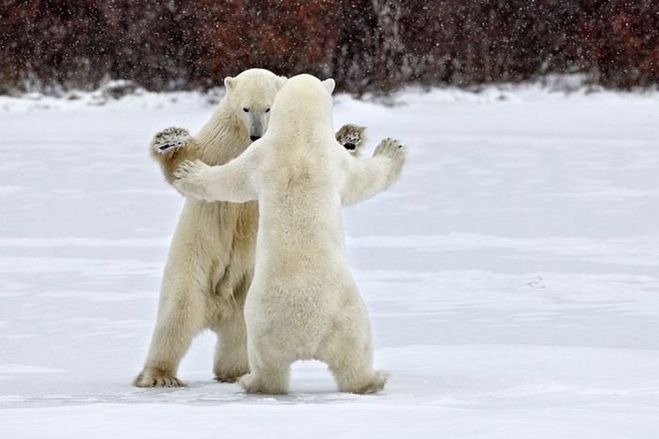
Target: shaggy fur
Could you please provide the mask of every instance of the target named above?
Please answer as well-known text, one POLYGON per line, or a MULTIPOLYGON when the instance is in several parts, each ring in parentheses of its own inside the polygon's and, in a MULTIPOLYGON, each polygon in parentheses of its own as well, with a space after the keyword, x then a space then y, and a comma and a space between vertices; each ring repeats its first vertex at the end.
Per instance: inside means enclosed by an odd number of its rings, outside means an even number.
MULTIPOLYGON (((254 264, 254 252, 258 219, 258 209, 255 202, 236 204, 224 202, 205 202, 187 198, 175 232, 163 276, 157 322, 144 368, 133 382, 138 387, 171 387, 184 385, 176 376, 178 366, 195 335, 207 328, 217 332, 218 338, 213 371, 218 382, 231 382, 248 372, 245 329, 243 310, 247 290, 251 282, 254 264)), ((157 134, 150 145, 151 155, 161 166, 165 179, 171 183, 174 179, 174 171, 184 160, 200 160, 210 165, 223 164, 237 156, 257 137, 264 133, 268 125, 269 109, 277 92, 285 80, 266 70, 252 69, 225 80, 227 94, 198 135, 193 137, 183 128, 169 128, 157 134)), ((356 137, 359 148, 364 143, 352 129, 345 128, 344 132, 352 143, 356 137)))
POLYGON ((290 364, 298 359, 316 359, 328 363, 341 391, 359 393, 377 392, 383 388, 388 375, 372 368, 372 343, 367 313, 348 267, 341 218, 341 206, 364 200, 387 188, 398 178, 405 159, 403 148, 396 140, 382 140, 371 159, 359 160, 337 145, 332 128, 332 80, 321 82, 311 75, 299 75, 289 80, 275 98, 270 126, 265 136, 253 144, 241 155, 224 166, 209 166, 201 162, 184 162, 177 172, 175 185, 185 194, 207 201, 249 202, 258 199, 260 212, 254 277, 245 303, 245 318, 247 326, 247 350, 251 372, 239 381, 249 393, 287 393, 290 364))

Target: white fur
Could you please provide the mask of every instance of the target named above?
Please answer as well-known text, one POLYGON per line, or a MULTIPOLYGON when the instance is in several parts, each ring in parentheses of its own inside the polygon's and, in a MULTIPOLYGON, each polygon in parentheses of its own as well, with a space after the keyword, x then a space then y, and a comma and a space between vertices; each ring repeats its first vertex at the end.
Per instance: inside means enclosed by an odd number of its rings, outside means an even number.
MULTIPOLYGON (((157 322, 144 368, 135 380, 135 385, 142 387, 183 385, 176 377, 177 368, 193 337, 204 329, 209 328, 217 332, 219 337, 214 369, 218 380, 234 380, 248 371, 243 305, 247 289, 252 279, 258 210, 256 203, 234 204, 223 202, 209 203, 189 198, 185 204, 174 234, 162 283, 157 322)), ((242 153, 250 143, 249 133, 261 135, 267 127, 269 115, 265 110, 270 107, 284 79, 266 70, 250 69, 227 81, 227 93, 208 122, 194 139, 194 151, 203 162, 213 165, 225 163, 242 153), (242 108, 249 108, 257 118, 247 117, 242 108)))
POLYGON ((254 278, 247 297, 245 312, 250 373, 240 380, 247 392, 287 393, 290 364, 299 359, 316 359, 326 362, 335 376, 340 390, 359 393, 379 391, 385 385, 387 374, 372 369, 372 345, 367 313, 348 267, 341 217, 341 206, 363 200, 385 189, 397 179, 404 161, 404 153, 396 141, 384 139, 371 159, 358 160, 337 144, 332 127, 332 99, 333 81, 322 82, 310 75, 300 75, 288 80, 275 99, 268 131, 264 137, 250 146, 240 157, 223 166, 208 166, 200 162, 184 164, 177 172, 177 186, 184 193, 207 200, 230 200, 236 202, 259 199, 259 224, 254 278))

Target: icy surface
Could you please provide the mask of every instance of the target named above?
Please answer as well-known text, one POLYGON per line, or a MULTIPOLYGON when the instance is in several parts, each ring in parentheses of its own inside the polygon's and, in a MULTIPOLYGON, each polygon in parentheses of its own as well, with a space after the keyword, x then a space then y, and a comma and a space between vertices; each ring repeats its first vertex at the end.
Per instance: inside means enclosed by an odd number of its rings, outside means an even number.
POLYGON ((412 438, 656 438, 659 422, 659 96, 604 93, 562 95, 529 87, 512 90, 487 89, 478 94, 444 90, 404 92, 385 104, 338 97, 335 125, 351 122, 369 126, 370 148, 383 136, 397 136, 409 147, 410 159, 402 180, 389 192, 344 212, 352 265, 372 318, 377 365, 393 374, 384 394, 369 396, 338 394, 323 364, 303 363, 293 368, 293 394, 283 397, 245 396, 236 385, 213 383, 211 369, 214 336, 201 334, 183 362, 179 376, 190 385, 184 389, 146 390, 129 386, 144 358, 155 316, 160 279, 169 241, 183 200, 163 182, 146 149, 153 132, 173 124, 197 130, 213 109, 204 98, 192 94, 135 96, 102 105, 94 98, 66 100, 0 98, 0 438, 174 438, 263 437, 412 438))

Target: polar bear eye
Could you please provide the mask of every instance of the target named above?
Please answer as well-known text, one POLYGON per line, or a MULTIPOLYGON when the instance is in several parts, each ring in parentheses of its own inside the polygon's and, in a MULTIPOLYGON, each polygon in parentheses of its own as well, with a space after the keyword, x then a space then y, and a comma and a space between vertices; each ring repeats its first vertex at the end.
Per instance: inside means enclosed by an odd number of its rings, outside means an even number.
POLYGON ((249 108, 243 108, 244 113, 245 112, 249 112, 249 108))
POLYGON ((270 110, 270 108, 267 108, 265 111, 265 113, 268 113, 270 110))

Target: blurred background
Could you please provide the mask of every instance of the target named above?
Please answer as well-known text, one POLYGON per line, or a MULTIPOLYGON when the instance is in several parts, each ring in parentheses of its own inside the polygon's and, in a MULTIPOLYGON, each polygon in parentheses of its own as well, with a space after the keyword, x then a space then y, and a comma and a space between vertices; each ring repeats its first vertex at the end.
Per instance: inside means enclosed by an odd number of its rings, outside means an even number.
POLYGON ((163 1, 127 0, 4 0, 0 1, 0 94, 17 94, 31 90, 54 94, 69 89, 93 89, 111 79, 125 79, 152 91, 203 89, 219 85, 223 77, 257 65, 285 75, 307 72, 336 79, 340 89, 352 93, 387 92, 406 84, 467 86, 495 82, 517 82, 555 73, 581 73, 588 82, 614 88, 648 87, 659 83, 659 0, 413 0, 399 1, 367 0, 252 1, 178 0, 163 1))

